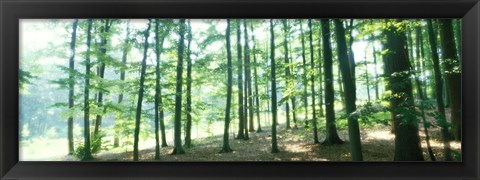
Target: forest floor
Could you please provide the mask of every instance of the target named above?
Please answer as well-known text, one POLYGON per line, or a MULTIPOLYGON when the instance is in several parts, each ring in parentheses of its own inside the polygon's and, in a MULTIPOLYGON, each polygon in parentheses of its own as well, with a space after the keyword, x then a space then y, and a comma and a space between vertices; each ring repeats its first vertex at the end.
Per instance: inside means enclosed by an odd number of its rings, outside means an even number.
MULTIPOLYGON (((167 147, 161 147, 161 160, 154 160, 154 156, 155 152, 154 148, 140 150, 140 161, 350 161, 350 156, 348 138, 348 133, 346 128, 338 129, 339 137, 347 143, 329 146, 313 143, 313 132, 303 127, 286 129, 284 124, 279 124, 278 127, 277 139, 280 153, 270 153, 271 147, 271 129, 267 127, 263 127, 263 132, 249 132, 250 140, 240 140, 230 136, 230 145, 234 152, 222 154, 218 152, 221 151, 223 135, 215 136, 193 140, 194 145, 190 148, 185 148, 185 154, 179 155, 170 155, 173 148, 172 143, 167 147)), ((381 125, 361 128, 361 132, 363 156, 365 161, 392 161, 394 153, 394 135, 390 133, 389 126, 381 125)), ((95 155, 95 160, 106 161, 129 161, 133 159, 133 152, 117 152, 105 151, 95 155)), ((429 128, 429 133, 431 138, 430 142, 434 153, 437 160, 443 160, 443 146, 439 128, 429 128)), ((461 143, 456 141, 451 141, 451 147, 456 160, 461 162, 461 143)), ((425 135, 421 126, 420 130, 421 144, 426 162, 430 160, 426 147, 425 135)), ((319 131, 318 136, 321 142, 325 137, 325 132, 319 131)))

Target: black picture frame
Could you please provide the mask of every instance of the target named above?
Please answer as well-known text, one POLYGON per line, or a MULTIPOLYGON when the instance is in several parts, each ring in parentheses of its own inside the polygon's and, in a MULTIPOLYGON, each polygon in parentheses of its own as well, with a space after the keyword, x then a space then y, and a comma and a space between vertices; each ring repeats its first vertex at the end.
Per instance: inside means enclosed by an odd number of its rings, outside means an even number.
POLYGON ((0 0, 0 145, 0 179, 154 179, 361 179, 479 179, 479 151, 479 92, 479 79, 480 5, 477 0, 296 0, 162 0, 156 1, 148 0, 0 0), (38 19, 43 18, 228 18, 234 18, 462 18, 462 89, 463 123, 462 162, 19 162, 18 153, 19 143, 18 116, 19 24, 19 19, 26 18, 38 19))

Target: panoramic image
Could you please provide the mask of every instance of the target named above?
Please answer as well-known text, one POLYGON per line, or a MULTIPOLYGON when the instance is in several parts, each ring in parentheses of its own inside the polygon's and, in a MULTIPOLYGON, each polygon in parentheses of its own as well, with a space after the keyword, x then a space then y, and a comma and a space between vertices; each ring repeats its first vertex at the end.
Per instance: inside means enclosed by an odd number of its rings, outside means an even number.
POLYGON ((273 161, 277 162, 308 161, 462 161, 461 19, 20 19, 19 116, 19 161, 145 161, 162 162, 195 161, 273 161))

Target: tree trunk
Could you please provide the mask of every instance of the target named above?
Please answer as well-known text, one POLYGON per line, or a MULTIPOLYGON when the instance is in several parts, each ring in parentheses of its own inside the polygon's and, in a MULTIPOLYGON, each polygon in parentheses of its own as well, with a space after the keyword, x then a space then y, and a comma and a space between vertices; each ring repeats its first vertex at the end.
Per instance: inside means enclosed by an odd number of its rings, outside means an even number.
POLYGON ((355 75, 351 69, 354 69, 354 66, 349 66, 348 59, 347 49, 345 37, 345 31, 343 25, 339 19, 334 20, 336 36, 337 44, 337 49, 338 57, 341 69, 341 72, 343 80, 343 84, 344 88, 346 114, 348 115, 348 129, 350 145, 351 157, 353 161, 363 161, 359 126, 357 118, 351 114, 356 111, 356 98, 355 75))
POLYGON ((439 19, 440 25, 440 33, 442 49, 442 55, 445 66, 445 73, 446 77, 451 110, 451 121, 452 125, 451 132, 455 140, 461 140, 461 122, 462 124, 461 113, 461 77, 460 62, 457 54, 452 26, 452 19, 439 19))
POLYGON ((420 63, 422 75, 423 79, 422 84, 424 84, 423 89, 425 99, 428 99, 429 95, 427 89, 429 87, 428 84, 429 77, 427 76, 427 72, 428 70, 426 66, 426 62, 429 62, 425 59, 427 59, 425 56, 424 40, 423 36, 424 38, 423 30, 422 32, 423 27, 419 26, 418 25, 416 30, 418 34, 420 41, 419 40, 420 58, 420 63))
POLYGON ((375 43, 370 44, 372 45, 372 51, 374 63, 374 67, 375 81, 374 79, 375 83, 375 100, 379 100, 379 88, 378 84, 379 82, 377 68, 377 61, 376 54, 375 43))
POLYGON ((461 62, 462 50, 461 43, 462 45, 461 33, 462 35, 462 27, 461 19, 456 19, 455 22, 455 32, 456 46, 458 51, 457 54, 458 57, 460 62, 461 62))
MULTIPOLYGON (((340 73, 341 71, 340 65, 337 66, 338 71, 336 72, 338 72, 337 75, 337 82, 339 90, 339 95, 342 102, 345 102, 345 98, 344 91, 342 83, 342 74, 340 73)), ((344 108, 343 106, 342 108, 344 108)))
POLYGON ((436 161, 436 159, 430 144, 430 138, 428 130, 428 126, 425 113, 425 106, 424 101, 426 100, 423 93, 422 89, 422 85, 421 82, 418 77, 418 72, 414 71, 412 67, 410 67, 411 71, 414 72, 414 77, 416 85, 417 92, 420 99, 420 103, 419 108, 421 112, 422 123, 424 127, 424 131, 427 147, 427 151, 428 149, 429 156, 432 161, 436 161))
POLYGON ((440 68, 439 57, 437 50, 436 35, 434 31, 433 26, 432 20, 428 19, 427 18, 428 34, 429 32, 430 49, 432 53, 432 62, 433 64, 436 89, 436 96, 437 108, 439 115, 437 119, 437 124, 439 124, 441 128, 442 138, 443 143, 444 147, 444 156, 446 161, 452 160, 450 146, 450 135, 448 131, 448 127, 446 122, 446 118, 445 107, 442 95, 443 95, 443 82, 440 68))
MULTIPOLYGON (((160 78, 161 80, 160 73, 160 57, 163 50, 163 45, 165 38, 166 33, 162 31, 162 35, 160 38, 159 31, 159 26, 160 22, 157 18, 155 21, 155 43, 156 61, 156 65, 155 74, 156 76, 155 93, 155 140, 156 144, 155 149, 155 158, 156 160, 160 159, 160 146, 159 125, 160 121, 163 121, 163 111, 162 109, 160 113, 159 107, 163 109, 161 102, 161 95, 160 78)), ((162 139, 164 139, 166 135, 162 134, 162 139)))
MULTIPOLYGON (((355 81, 356 83, 355 76, 355 64, 353 48, 352 49, 354 39, 352 33, 353 35, 353 23, 354 19, 350 19, 348 35, 349 35, 349 42, 348 51, 349 65, 348 63, 352 76, 353 74, 352 78, 355 86, 355 81)), ((342 26, 343 28, 343 23, 342 26)))
POLYGON ((136 112, 135 128, 134 135, 134 151, 133 153, 134 161, 138 161, 139 160, 138 149, 139 137, 140 129, 141 117, 142 109, 142 105, 144 93, 144 84, 145 80, 146 64, 148 45, 148 38, 150 33, 151 21, 152 20, 149 20, 147 28, 145 32, 144 33, 144 46, 143 57, 141 67, 140 82, 138 94, 138 98, 136 112))
MULTIPOLYGON (((295 80, 295 77, 291 77, 292 81, 292 86, 294 89, 294 93, 291 98, 292 113, 293 117, 294 128, 296 129, 298 128, 297 121, 297 116, 296 99, 296 85, 293 80, 295 80)), ((290 51, 290 58, 289 63, 292 63, 293 59, 292 55, 292 51, 290 51)), ((295 72, 293 65, 291 67, 290 65, 291 72, 295 72)), ((291 44, 290 42, 289 45, 290 49, 292 49, 291 44)))
MULTIPOLYGON (((245 116, 244 125, 244 140, 249 140, 249 135, 248 126, 249 122, 248 107, 248 92, 247 85, 246 81, 247 81, 246 77, 246 73, 245 72, 244 75, 245 79, 244 84, 244 90, 243 88, 244 96, 244 109, 244 118, 245 116)), ((246 64, 245 62, 245 58, 244 60, 244 64, 246 64)), ((246 67, 244 70, 244 72, 246 71, 246 67)))
POLYGON ((368 70, 367 53, 367 49, 365 49, 364 58, 365 75, 366 81, 367 97, 369 103, 371 101, 370 88, 369 75, 368 70))
POLYGON ((395 148, 394 161, 423 161, 424 159, 422 153, 418 131, 417 119, 414 112, 415 108, 413 100, 412 87, 409 68, 410 64, 408 57, 406 46, 406 37, 404 27, 399 28, 394 25, 404 23, 400 20, 387 22, 387 26, 384 31, 386 38, 385 48, 391 53, 386 53, 384 61, 385 75, 387 76, 388 82, 387 88, 392 92, 390 99, 391 112, 395 125, 395 148))
MULTIPOLYGON (((122 65, 125 66, 127 65, 127 55, 130 49, 130 39, 129 41, 130 31, 129 24, 127 24, 126 31, 126 36, 124 42, 122 52, 122 65)), ((116 117, 115 122, 114 145, 112 146, 117 147, 119 147, 119 137, 120 131, 119 122, 120 117, 116 117)), ((121 68, 120 69, 120 80, 123 82, 125 79, 125 68, 123 67, 121 68)), ((121 104, 123 101, 123 96, 124 96, 123 92, 124 90, 122 85, 121 89, 122 88, 121 92, 118 97, 118 104, 121 104)))
POLYGON ((236 138, 239 139, 243 139, 245 138, 245 134, 244 129, 246 128, 245 125, 244 104, 243 89, 243 79, 242 72, 243 74, 242 56, 241 37, 240 20, 236 20, 237 34, 237 71, 238 101, 238 106, 239 126, 238 133, 236 138))
MULTIPOLYGON (((284 43, 283 41, 284 49, 284 56, 285 76, 285 88, 284 93, 287 93, 291 85, 290 82, 290 71, 288 55, 288 30, 289 30, 286 19, 284 19, 282 20, 284 35, 284 43)), ((285 100, 286 116, 286 128, 289 129, 291 128, 290 123, 290 109, 288 99, 286 102, 285 100)), ((286 97, 289 99, 292 99, 288 97, 286 97)), ((289 96, 291 95, 286 95, 289 96)))
MULTIPOLYGON (((70 69, 69 76, 69 97, 68 99, 69 109, 72 109, 74 106, 74 76, 73 72, 75 69, 74 64, 75 54, 76 34, 78 23, 78 19, 75 19, 72 26, 72 30, 70 46, 70 51, 71 53, 69 61, 69 71, 70 69)), ((73 115, 72 115, 68 117, 68 154, 71 155, 74 153, 73 126, 73 115)))
POLYGON ((92 23, 92 19, 88 19, 87 40, 86 44, 87 46, 86 57, 86 61, 85 68, 86 66, 85 77, 84 98, 84 156, 81 161, 88 160, 94 159, 93 158, 91 154, 90 135, 90 122, 89 118, 90 114, 89 115, 90 104, 89 100, 90 74, 90 55, 91 35, 92 23))
POLYGON ((321 22, 322 33, 323 49, 323 58, 324 62, 323 65, 325 80, 324 79, 325 93, 325 99, 326 121, 326 132, 327 130, 325 141, 321 144, 327 145, 338 144, 342 144, 343 142, 338 135, 336 126, 335 122, 334 99, 333 76, 332 65, 333 67, 332 52, 330 36, 330 20, 326 19, 322 19, 321 22))
MULTIPOLYGON (((421 30, 419 26, 416 26, 415 29, 415 36, 416 34, 415 41, 415 56, 416 54, 415 63, 415 68, 416 72, 414 73, 422 75, 423 74, 423 70, 421 65, 421 61, 423 61, 423 58, 421 58, 421 52, 420 54, 421 47, 420 49, 422 39, 421 30)), ((422 95, 426 100, 426 93, 424 89, 421 88, 426 87, 422 82, 421 79, 419 79, 421 86, 420 88, 423 94, 422 95)), ((418 78, 418 75, 417 76, 418 78)))
POLYGON ((249 43, 248 39, 249 39, 246 20, 244 18, 243 22, 244 28, 244 38, 245 52, 244 50, 245 56, 245 71, 247 91, 248 103, 247 108, 248 106, 249 124, 248 122, 249 126, 248 131, 251 132, 255 131, 254 124, 253 100, 251 71, 250 54, 249 43))
MULTIPOLYGON (((100 47, 101 56, 98 59, 100 63, 99 71, 98 75, 100 79, 103 79, 106 66, 105 59, 107 57, 106 53, 107 37, 109 37, 105 34, 109 33, 112 21, 107 19, 106 19, 103 27, 102 28, 102 33, 100 47)), ((97 114, 95 122, 94 135, 93 137, 95 141, 100 141, 101 143, 101 135, 99 134, 100 128, 102 122, 102 118, 103 114, 97 114)), ((106 107, 103 107, 103 96, 104 94, 102 89, 98 93, 98 108, 103 108, 103 113, 107 112, 106 111, 106 107)), ((98 151, 101 145, 101 144, 102 143, 98 144, 93 147, 93 151, 98 151)))
MULTIPOLYGON (((323 36, 321 31, 319 31, 318 46, 318 57, 319 61, 318 62, 319 68, 318 66, 319 76, 319 115, 320 117, 324 117, 325 116, 324 111, 324 107, 323 109, 324 103, 324 98, 323 93, 324 89, 323 72, 322 67, 323 69, 322 60, 322 52, 323 54, 322 47, 322 38, 323 36)), ((321 27, 321 24, 320 25, 321 27)))
POLYGON ((176 83, 175 104, 174 127, 174 148, 171 154, 175 155, 176 154, 183 154, 185 153, 182 146, 181 133, 181 129, 182 99, 182 94, 183 80, 182 76, 183 72, 183 61, 184 51, 185 19, 180 19, 179 24, 179 33, 178 54, 178 58, 176 72, 176 83))
POLYGON ((315 98, 314 77, 314 68, 315 70, 314 63, 314 58, 313 53, 314 55, 313 42, 313 32, 311 19, 308 19, 309 35, 310 55, 310 64, 312 73, 310 78, 311 82, 312 100, 312 107, 313 115, 312 119, 314 140, 314 144, 318 144, 319 142, 318 138, 317 125, 316 113, 315 106, 316 106, 315 102, 315 98))
POLYGON ((250 24, 250 26, 252 35, 253 49, 252 47, 254 65, 253 68, 254 72, 255 94, 255 98, 256 104, 255 109, 257 121, 257 132, 261 132, 262 130, 260 120, 260 103, 258 91, 258 83, 257 66, 258 66, 256 58, 256 46, 254 33, 253 28, 253 23, 250 24))
POLYGON ((191 27, 190 20, 188 20, 187 41, 187 76, 186 81, 187 85, 186 88, 187 92, 186 99, 186 127, 185 132, 186 130, 185 141, 185 147, 189 148, 192 146, 191 137, 192 117, 192 100, 191 96, 192 92, 191 88, 192 84, 192 68, 191 51, 191 47, 190 49, 192 38, 191 27))
POLYGON ((271 50, 271 54, 270 58, 271 62, 271 84, 272 88, 271 92, 272 98, 271 96, 272 108, 272 116, 273 118, 271 126, 272 128, 272 146, 271 153, 278 153, 279 151, 277 144, 276 125, 277 127, 277 105, 276 82, 275 65, 276 67, 275 60, 275 45, 274 38, 275 40, 274 33, 274 28, 273 21, 274 20, 270 19, 270 40, 271 44, 270 46, 271 50))
POLYGON ((305 41, 303 29, 303 24, 301 20, 300 23, 301 38, 302 50, 302 55, 303 79, 303 84, 304 90, 303 97, 303 101, 305 113, 305 120, 304 118, 305 123, 305 127, 309 126, 308 125, 308 94, 307 90, 308 84, 307 76, 308 74, 306 61, 305 48, 305 41))
POLYGON ((230 19, 227 19, 226 36, 227 61, 228 74, 227 87, 227 96, 225 114, 224 134, 223 137, 223 146, 220 152, 221 153, 228 153, 233 151, 230 146, 229 143, 229 132, 230 114, 232 95, 232 83, 233 85, 232 78, 232 60, 230 38, 230 19))

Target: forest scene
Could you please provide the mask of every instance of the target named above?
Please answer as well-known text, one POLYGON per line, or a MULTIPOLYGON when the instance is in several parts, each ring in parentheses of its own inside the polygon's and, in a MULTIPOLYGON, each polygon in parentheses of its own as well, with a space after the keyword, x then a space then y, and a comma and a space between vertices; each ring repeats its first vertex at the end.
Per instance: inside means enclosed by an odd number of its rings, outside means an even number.
POLYGON ((461 19, 34 19, 20 19, 19 115, 19 161, 462 161, 461 52, 461 19))

